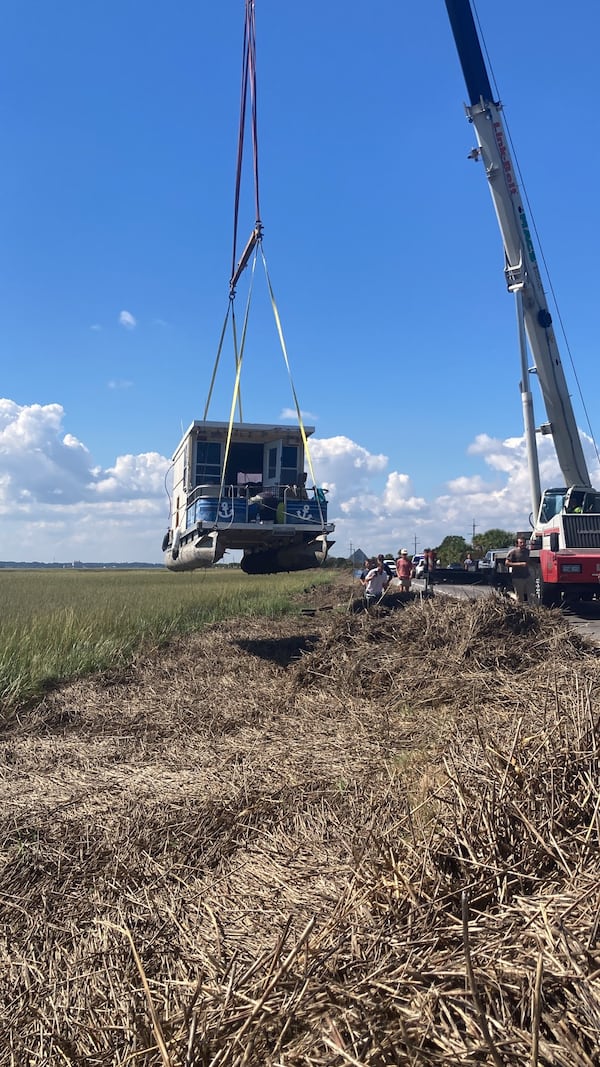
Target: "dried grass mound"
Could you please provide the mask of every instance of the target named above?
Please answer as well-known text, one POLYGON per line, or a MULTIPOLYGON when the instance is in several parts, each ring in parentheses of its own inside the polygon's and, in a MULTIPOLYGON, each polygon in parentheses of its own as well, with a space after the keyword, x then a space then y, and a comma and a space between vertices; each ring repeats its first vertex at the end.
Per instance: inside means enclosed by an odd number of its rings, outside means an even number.
POLYGON ((51 694, 2 744, 1 865, 0 1064, 15 1067, 70 1064, 158 1067, 278 1067, 412 1064, 587 1065, 598 1062, 600 944, 597 656, 552 612, 532 612, 496 598, 475 603, 434 598, 377 618, 338 610, 276 621, 248 620, 215 626, 120 674, 79 682, 51 694))
POLYGON ((528 702, 534 690, 543 701, 548 689, 571 679, 573 668, 595 660, 596 652, 555 612, 530 609, 500 595, 469 601, 440 597, 412 601, 400 611, 376 617, 367 614, 339 616, 310 657, 304 657, 293 672, 296 685, 351 698, 360 696, 377 697, 388 710, 404 706, 412 711, 433 708, 445 714, 448 710, 463 715, 490 699, 501 704, 503 716, 528 702))

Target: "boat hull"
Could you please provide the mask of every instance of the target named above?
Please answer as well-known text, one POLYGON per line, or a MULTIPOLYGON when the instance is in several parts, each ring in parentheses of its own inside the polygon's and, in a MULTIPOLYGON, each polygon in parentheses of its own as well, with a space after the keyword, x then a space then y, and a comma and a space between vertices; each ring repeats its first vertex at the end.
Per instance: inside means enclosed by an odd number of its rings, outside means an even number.
POLYGON ((195 531, 192 536, 176 538, 164 553, 164 561, 167 568, 174 571, 187 571, 209 567, 219 562, 227 551, 243 550, 241 569, 247 574, 265 574, 318 568, 324 562, 333 543, 323 531, 298 531, 286 530, 285 536, 279 536, 273 530, 263 531, 253 538, 249 537, 247 527, 239 531, 195 531))

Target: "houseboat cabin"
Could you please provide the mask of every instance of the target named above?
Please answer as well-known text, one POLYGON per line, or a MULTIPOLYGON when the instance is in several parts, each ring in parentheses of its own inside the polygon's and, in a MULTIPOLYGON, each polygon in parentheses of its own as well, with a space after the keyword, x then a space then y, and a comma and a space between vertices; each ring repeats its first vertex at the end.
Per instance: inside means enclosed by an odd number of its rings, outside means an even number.
MULTIPOLYGON (((319 566, 325 559, 332 542, 327 539, 335 527, 327 522, 326 490, 315 486, 308 488, 302 432, 299 427, 238 423, 195 421, 187 430, 173 456, 173 478, 170 527, 163 541, 165 565, 172 570, 187 570, 209 566, 221 560, 227 550, 242 550, 242 570, 253 574, 301 570, 319 566)), ((304 427, 306 438, 314 432, 314 427, 304 427)))

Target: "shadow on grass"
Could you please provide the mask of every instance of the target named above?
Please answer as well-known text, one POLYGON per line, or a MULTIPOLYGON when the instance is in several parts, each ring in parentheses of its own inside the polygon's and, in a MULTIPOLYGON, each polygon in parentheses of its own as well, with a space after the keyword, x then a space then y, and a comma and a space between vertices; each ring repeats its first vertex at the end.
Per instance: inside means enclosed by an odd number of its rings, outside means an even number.
POLYGON ((299 659, 302 654, 313 650, 319 638, 319 634, 310 634, 274 639, 252 639, 236 641, 237 646, 252 655, 262 659, 270 661, 284 667, 299 659))

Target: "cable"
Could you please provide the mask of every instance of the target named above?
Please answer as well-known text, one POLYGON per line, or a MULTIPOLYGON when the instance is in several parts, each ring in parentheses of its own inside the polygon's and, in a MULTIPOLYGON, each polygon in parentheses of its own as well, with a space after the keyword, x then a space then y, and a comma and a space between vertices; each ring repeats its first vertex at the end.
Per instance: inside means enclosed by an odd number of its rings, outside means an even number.
POLYGON ((220 338, 204 416, 206 420, 224 340, 228 320, 231 315, 236 374, 229 418, 219 493, 219 507, 224 493, 226 468, 232 439, 236 404, 239 410, 239 421, 243 422, 241 398, 240 380, 258 252, 260 250, 277 331, 290 383, 305 455, 312 479, 321 523, 325 527, 323 511, 324 491, 317 487, 308 441, 294 384, 282 327, 263 249, 263 228, 261 220, 259 190, 256 64, 255 0, 246 0, 245 7, 239 125, 234 199, 232 261, 230 283, 229 304, 220 338), (240 198, 244 152, 245 129, 248 106, 248 92, 250 96, 250 120, 252 139, 255 220, 255 225, 243 251, 238 259, 238 235, 240 198), (234 305, 237 281, 252 258, 251 276, 239 348, 234 305))

